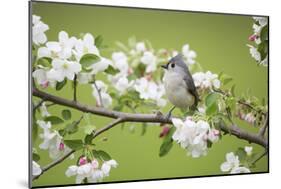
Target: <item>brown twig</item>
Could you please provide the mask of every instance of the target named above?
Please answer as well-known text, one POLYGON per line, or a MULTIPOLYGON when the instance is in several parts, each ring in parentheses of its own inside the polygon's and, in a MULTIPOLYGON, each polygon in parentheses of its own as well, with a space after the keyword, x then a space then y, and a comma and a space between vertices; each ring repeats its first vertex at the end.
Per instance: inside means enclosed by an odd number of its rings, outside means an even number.
POLYGON ((104 107, 103 104, 101 93, 101 89, 99 89, 96 83, 95 79, 94 78, 93 84, 98 94, 100 104, 99 105, 100 107, 104 107))
POLYGON ((260 137, 264 137, 266 130, 269 124, 269 117, 267 112, 265 119, 265 121, 263 125, 260 129, 259 131, 259 135, 260 137))

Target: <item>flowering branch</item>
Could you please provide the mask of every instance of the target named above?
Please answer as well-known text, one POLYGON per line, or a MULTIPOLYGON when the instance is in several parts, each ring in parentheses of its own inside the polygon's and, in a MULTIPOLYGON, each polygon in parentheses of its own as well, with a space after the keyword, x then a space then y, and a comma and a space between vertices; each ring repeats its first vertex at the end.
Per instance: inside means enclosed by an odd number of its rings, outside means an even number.
POLYGON ((267 112, 264 124, 261 128, 259 132, 259 136, 264 137, 264 135, 269 124, 269 121, 268 114, 267 112))
MULTIPOLYGON (((33 91, 33 95, 40 98, 44 98, 46 101, 50 101, 61 105, 73 108, 79 110, 83 112, 87 112, 98 115, 117 119, 115 124, 112 126, 108 126, 96 132, 101 133, 111 128, 115 125, 122 122, 141 122, 162 123, 170 124, 172 123, 171 118, 167 119, 168 118, 160 113, 152 114, 140 114, 120 112, 98 107, 91 107, 72 101, 56 96, 46 93, 34 88, 33 91)), ((255 143, 267 148, 268 142, 262 137, 256 134, 248 133, 247 131, 241 130, 237 125, 227 126, 223 124, 220 124, 219 127, 223 132, 228 133, 237 137, 248 141, 251 143, 255 143)))
POLYGON ((39 178, 42 174, 50 169, 55 166, 62 162, 68 157, 76 151, 74 150, 72 150, 70 151, 64 155, 62 156, 58 159, 54 161, 42 168, 42 170, 41 174, 37 175, 32 177, 32 180, 35 180, 39 178))

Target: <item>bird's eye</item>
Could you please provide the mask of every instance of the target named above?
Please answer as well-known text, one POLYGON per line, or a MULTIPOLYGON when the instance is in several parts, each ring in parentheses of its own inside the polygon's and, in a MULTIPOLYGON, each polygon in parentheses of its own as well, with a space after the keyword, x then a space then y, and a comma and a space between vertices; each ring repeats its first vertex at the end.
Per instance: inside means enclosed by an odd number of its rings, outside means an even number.
POLYGON ((174 62, 173 64, 172 62, 171 67, 174 68, 175 66, 174 62))

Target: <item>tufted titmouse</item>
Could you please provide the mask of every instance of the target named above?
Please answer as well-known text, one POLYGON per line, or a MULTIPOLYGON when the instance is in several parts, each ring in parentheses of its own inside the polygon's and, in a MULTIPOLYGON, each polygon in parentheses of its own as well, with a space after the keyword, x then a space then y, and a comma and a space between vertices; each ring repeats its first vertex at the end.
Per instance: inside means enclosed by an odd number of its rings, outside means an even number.
POLYGON ((163 78, 166 94, 169 100, 174 106, 169 112, 167 116, 170 117, 172 112, 175 107, 178 107, 182 109, 186 109, 189 107, 193 110, 195 110, 197 106, 199 99, 199 97, 192 77, 186 64, 183 59, 182 55, 178 53, 178 55, 170 59, 168 63, 165 65, 160 66, 165 69, 165 73, 163 78))

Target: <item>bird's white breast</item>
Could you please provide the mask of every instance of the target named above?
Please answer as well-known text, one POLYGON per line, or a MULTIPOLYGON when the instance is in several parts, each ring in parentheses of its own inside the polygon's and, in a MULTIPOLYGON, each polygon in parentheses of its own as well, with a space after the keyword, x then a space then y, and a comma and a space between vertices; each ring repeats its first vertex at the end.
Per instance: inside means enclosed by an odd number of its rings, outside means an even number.
POLYGON ((185 109, 188 107, 192 106, 194 103, 194 96, 188 92, 188 89, 186 84, 181 75, 175 72, 172 72, 169 71, 165 72, 164 78, 163 78, 165 90, 166 90, 166 94, 170 102, 177 107, 185 109))

